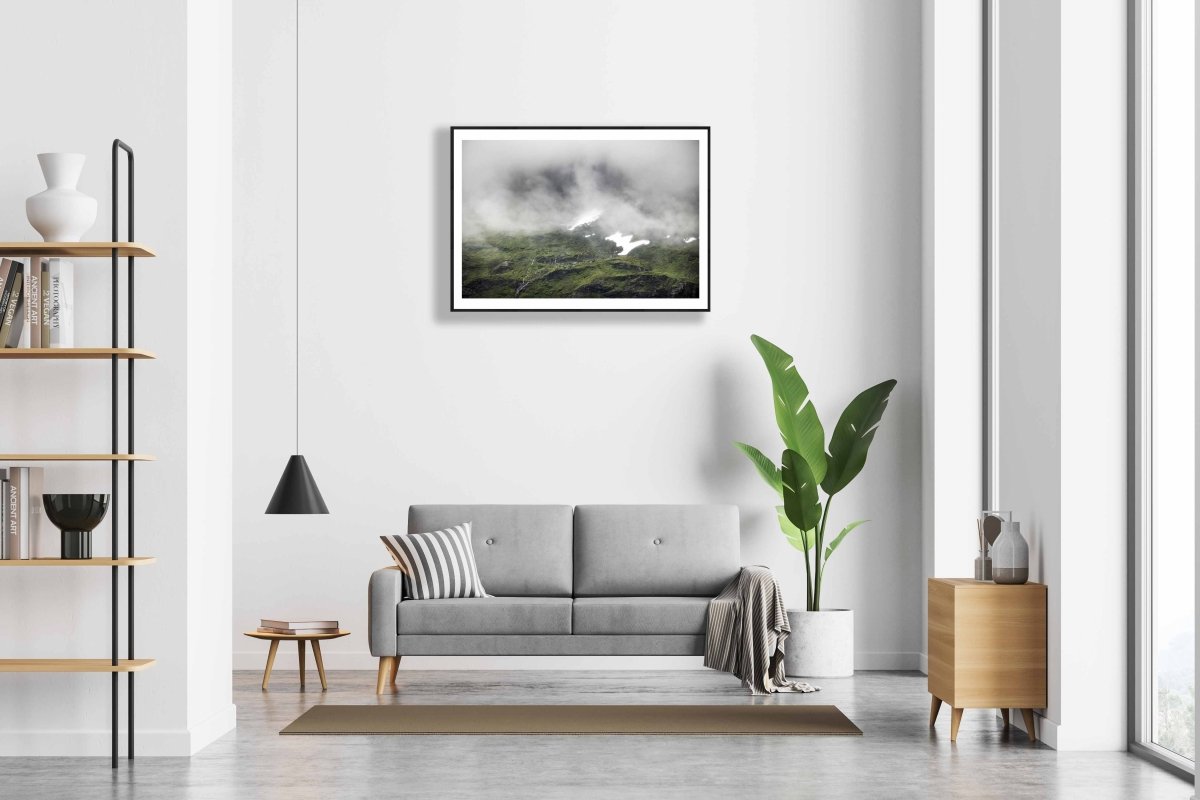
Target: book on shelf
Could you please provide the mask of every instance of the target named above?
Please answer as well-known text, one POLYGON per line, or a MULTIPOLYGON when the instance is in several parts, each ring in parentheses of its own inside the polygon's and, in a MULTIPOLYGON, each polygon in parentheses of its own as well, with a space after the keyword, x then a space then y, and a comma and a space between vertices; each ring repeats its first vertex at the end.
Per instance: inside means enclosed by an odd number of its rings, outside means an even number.
MULTIPOLYGON (((26 320, 25 316, 26 296, 22 278, 22 283, 14 287, 15 308, 10 308, 9 313, 13 314, 9 334, 4 346, 11 349, 19 348, 26 320)), ((6 314, 6 323, 8 318, 6 314)))
POLYGON ((17 487, 19 481, 18 472, 20 468, 9 468, 8 473, 8 490, 6 494, 3 516, 3 546, 4 556, 6 560, 20 559, 20 512, 17 487))
POLYGON ((44 468, 28 468, 27 491, 29 530, 29 557, 40 559, 61 557, 61 540, 57 528, 46 519, 43 501, 44 483, 44 468))
POLYGON ((23 316, 24 321, 18 346, 25 348, 39 348, 43 346, 41 340, 41 300, 42 296, 41 283, 42 264, 43 258, 35 256, 31 258, 24 272, 22 296, 24 300, 23 316))
POLYGON ((74 327, 74 271, 72 261, 56 258, 50 258, 46 260, 49 289, 49 295, 48 342, 42 346, 70 348, 75 346, 74 327))
MULTIPOLYGON (((5 277, 4 286, 0 294, 0 347, 6 347, 14 346, 16 340, 12 336, 13 326, 18 324, 20 320, 16 313, 20 310, 20 298, 23 287, 23 274, 24 266, 22 262, 9 259, 4 259, 8 268, 5 277), (14 344, 10 345, 11 340, 14 344)), ((16 337, 19 338, 19 326, 16 337)))
POLYGON ((269 629, 265 632, 287 633, 306 632, 321 632, 336 631, 338 627, 338 621, 315 621, 311 620, 301 621, 292 621, 273 619, 260 619, 260 629, 269 629))
POLYGON ((51 302, 52 298, 49 279, 49 259, 40 258, 41 272, 40 276, 41 296, 41 327, 40 338, 42 347, 50 347, 51 338, 50 333, 51 309, 51 302))
MULTIPOLYGON (((0 261, 0 324, 2 324, 8 305, 11 295, 12 285, 9 278, 13 276, 13 268, 17 262, 9 258, 2 258, 0 261)), ((0 347, 3 347, 3 340, 0 340, 0 347)))
POLYGON ((28 559, 34 557, 53 557, 53 552, 42 552, 48 549, 41 535, 43 526, 42 493, 44 481, 44 469, 37 467, 10 467, 7 471, 8 492, 5 504, 4 525, 4 558, 9 559, 28 559))
MULTIPOLYGON (((7 513, 10 488, 7 475, 8 473, 7 469, 0 469, 0 510, 0 519, 5 523, 7 522, 7 513)), ((7 525, 5 524, 0 524, 0 560, 4 560, 8 558, 7 531, 7 525)))

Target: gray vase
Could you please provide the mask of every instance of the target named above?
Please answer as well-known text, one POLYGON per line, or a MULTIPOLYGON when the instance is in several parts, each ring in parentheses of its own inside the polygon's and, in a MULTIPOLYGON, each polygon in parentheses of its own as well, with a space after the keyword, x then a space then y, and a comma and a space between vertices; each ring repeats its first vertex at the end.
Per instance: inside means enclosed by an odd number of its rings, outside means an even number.
POLYGON ((990 553, 992 564, 992 578, 996 584, 1023 584, 1028 582, 1028 567, 1029 559, 1027 542, 1021 534, 1019 522, 1006 522, 1002 526, 1000 535, 992 546, 990 553))

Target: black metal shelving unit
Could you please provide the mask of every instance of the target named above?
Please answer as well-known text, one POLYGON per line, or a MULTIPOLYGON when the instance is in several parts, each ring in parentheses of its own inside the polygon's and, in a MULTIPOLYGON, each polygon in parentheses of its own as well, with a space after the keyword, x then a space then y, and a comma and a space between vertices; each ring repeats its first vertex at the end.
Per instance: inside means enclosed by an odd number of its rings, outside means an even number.
MULTIPOLYGON (((126 241, 135 241, 135 164, 133 149, 118 138, 113 140, 111 162, 111 242, 119 242, 119 154, 126 153, 126 241)), ((119 349, 119 250, 114 247, 111 253, 111 348, 119 349)), ((111 359, 111 453, 119 454, 119 359, 115 354, 111 359)), ((127 412, 126 439, 126 452, 134 453, 135 361, 126 360, 127 380, 126 408, 127 412)), ((118 615, 119 601, 119 566, 111 566, 112 605, 111 610, 111 662, 114 667, 118 665, 119 631, 118 615)), ((127 256, 126 295, 127 348, 134 348, 135 293, 134 255, 127 256)), ((127 659, 134 661, 134 601, 135 569, 133 565, 126 567, 127 659)), ((116 769, 118 761, 119 695, 118 672, 111 673, 111 766, 116 769)), ((127 674, 127 758, 132 761, 135 753, 135 675, 131 670, 127 674)), ((119 503, 118 461, 112 461, 111 468, 112 559, 118 559, 119 503)), ((126 529, 126 551, 128 556, 134 556, 134 460, 126 461, 129 505, 126 529)))
POLYGON ((155 358, 150 352, 135 348, 135 258, 155 256, 153 251, 135 242, 135 165, 133 149, 118 138, 112 144, 111 173, 111 242, 0 242, 0 255, 8 257, 30 256, 91 258, 108 254, 111 259, 111 348, 85 348, 0 350, 0 359, 106 359, 110 360, 111 448, 108 454, 0 454, 0 462, 109 461, 111 465, 111 559, 64 560, 43 558, 0 562, 0 567, 62 567, 109 566, 111 579, 111 653, 109 659, 0 659, 0 672, 109 672, 111 676, 111 767, 116 769, 119 761, 120 705, 119 674, 127 675, 126 695, 127 759, 132 761, 135 755, 135 673, 153 665, 155 660, 135 658, 135 568, 155 562, 153 558, 135 556, 135 462, 153 458, 135 453, 135 361, 155 358), (126 568, 126 658, 120 659, 120 568, 126 568), (120 161, 123 153, 126 166, 125 196, 126 238, 119 239, 120 161), (121 300, 120 299, 120 258, 126 258, 125 317, 125 346, 120 343, 121 300), (125 363, 125 450, 120 449, 121 362, 125 363), (125 508, 125 556, 120 556, 121 510, 125 508), (126 464, 124 498, 119 479, 120 463, 126 464))

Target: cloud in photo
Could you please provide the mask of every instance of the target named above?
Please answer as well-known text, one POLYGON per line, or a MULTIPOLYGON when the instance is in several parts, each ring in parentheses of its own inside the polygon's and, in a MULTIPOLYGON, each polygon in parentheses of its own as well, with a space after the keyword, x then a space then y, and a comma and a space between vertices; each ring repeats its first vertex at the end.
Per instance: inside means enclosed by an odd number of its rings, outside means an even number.
POLYGON ((619 233, 639 239, 658 239, 670 235, 693 236, 699 233, 699 142, 692 140, 670 141, 600 141, 466 140, 462 146, 462 204, 463 236, 469 238, 489 232, 534 233, 567 229, 598 214, 593 224, 606 235, 619 233))

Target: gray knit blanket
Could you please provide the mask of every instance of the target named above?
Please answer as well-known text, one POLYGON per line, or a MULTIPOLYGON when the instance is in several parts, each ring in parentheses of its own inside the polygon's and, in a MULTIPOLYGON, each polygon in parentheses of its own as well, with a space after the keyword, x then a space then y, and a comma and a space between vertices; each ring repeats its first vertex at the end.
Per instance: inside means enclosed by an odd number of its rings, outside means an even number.
POLYGON ((740 573, 708 605, 704 666, 733 674, 755 695, 782 692, 813 692, 819 689, 807 683, 787 680, 784 669, 785 643, 791 631, 781 591, 771 571, 763 566, 742 567, 740 573))

